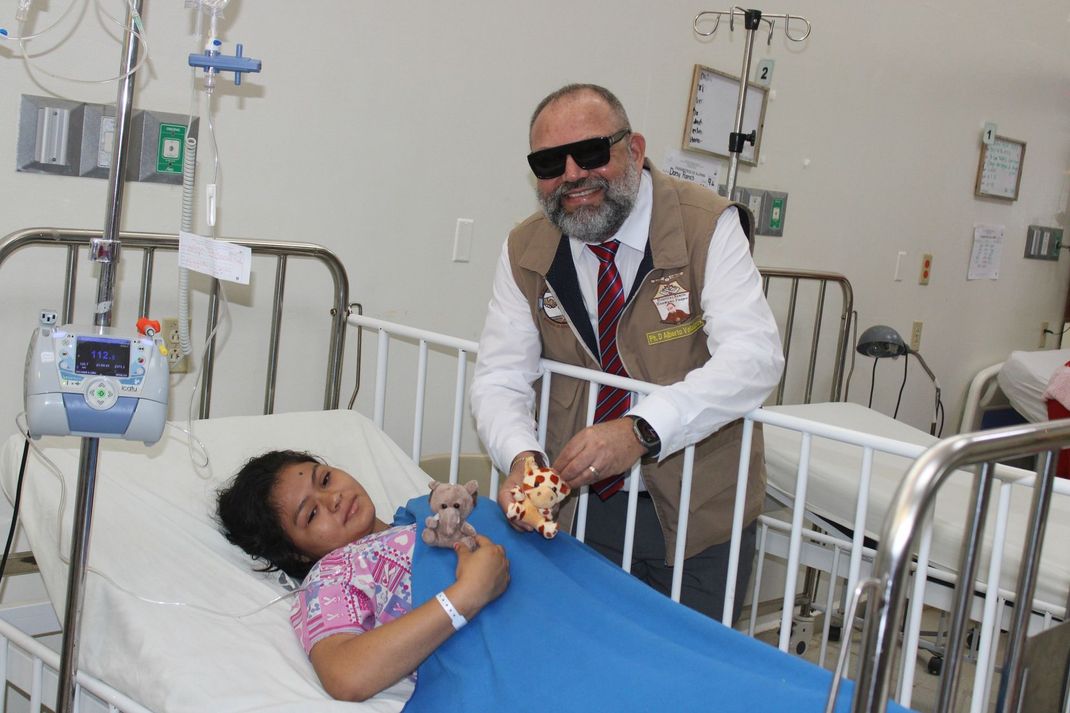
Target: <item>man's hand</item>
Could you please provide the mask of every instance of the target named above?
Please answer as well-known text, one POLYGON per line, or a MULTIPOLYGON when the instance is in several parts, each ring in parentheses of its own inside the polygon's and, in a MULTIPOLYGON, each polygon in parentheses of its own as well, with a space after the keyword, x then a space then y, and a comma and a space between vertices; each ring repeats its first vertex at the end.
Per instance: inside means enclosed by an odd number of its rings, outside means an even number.
POLYGON ((572 488, 577 488, 625 472, 647 451, 635 436, 631 419, 627 417, 590 426, 577 433, 566 445, 552 466, 572 488))
MULTIPOLYGON (((525 456, 532 456, 541 457, 533 451, 524 451, 515 456, 511 464, 510 471, 500 486, 497 499, 504 514, 508 515, 508 508, 515 500, 511 492, 513 488, 521 486, 525 472, 525 456)), ((531 532, 534 528, 528 523, 514 521, 506 519, 514 529, 521 532, 531 532)))

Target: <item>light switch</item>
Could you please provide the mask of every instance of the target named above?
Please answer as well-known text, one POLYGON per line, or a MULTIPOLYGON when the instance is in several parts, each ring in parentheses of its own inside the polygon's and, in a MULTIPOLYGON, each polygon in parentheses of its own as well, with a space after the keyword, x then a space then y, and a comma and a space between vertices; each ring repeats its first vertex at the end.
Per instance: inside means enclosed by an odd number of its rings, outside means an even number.
POLYGON ((471 255, 472 244, 474 225, 474 219, 460 218, 456 222, 452 261, 455 262, 469 262, 471 255))

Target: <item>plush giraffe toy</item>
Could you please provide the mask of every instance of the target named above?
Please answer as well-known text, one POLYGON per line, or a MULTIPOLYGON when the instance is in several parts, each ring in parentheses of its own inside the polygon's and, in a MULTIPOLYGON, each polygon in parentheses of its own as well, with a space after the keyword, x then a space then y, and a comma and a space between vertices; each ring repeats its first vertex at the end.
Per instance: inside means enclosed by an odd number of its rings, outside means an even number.
POLYGON ((538 466, 533 457, 529 456, 525 458, 525 474, 521 485, 513 487, 510 491, 514 502, 510 503, 506 515, 511 521, 528 523, 547 539, 555 538, 559 526, 554 520, 553 506, 562 501, 569 495, 571 488, 553 469, 538 466))

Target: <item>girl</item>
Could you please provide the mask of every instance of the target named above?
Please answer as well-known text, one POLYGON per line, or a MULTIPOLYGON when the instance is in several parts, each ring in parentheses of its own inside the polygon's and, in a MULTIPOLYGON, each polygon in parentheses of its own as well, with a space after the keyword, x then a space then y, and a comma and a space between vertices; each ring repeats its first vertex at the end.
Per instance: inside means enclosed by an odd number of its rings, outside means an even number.
POLYGON ((376 518, 375 508, 363 487, 349 474, 306 452, 272 451, 249 460, 218 496, 217 512, 227 540, 267 563, 266 571, 279 570, 305 580, 292 608, 291 621, 325 690, 336 699, 365 701, 414 671, 423 660, 461 626, 504 592, 509 582, 509 564, 502 548, 480 535, 476 551, 458 547, 455 580, 434 599, 412 609, 411 568, 416 525, 392 527, 376 518))

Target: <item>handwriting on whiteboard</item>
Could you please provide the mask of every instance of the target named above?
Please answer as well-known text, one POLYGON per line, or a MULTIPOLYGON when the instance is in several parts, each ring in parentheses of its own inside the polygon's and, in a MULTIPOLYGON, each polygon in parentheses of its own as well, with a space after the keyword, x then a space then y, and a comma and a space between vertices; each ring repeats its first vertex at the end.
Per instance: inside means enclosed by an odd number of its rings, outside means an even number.
MULTIPOLYGON (((723 157, 729 157, 729 135, 735 130, 735 119, 738 107, 740 83, 738 78, 711 68, 695 65, 693 87, 684 134, 684 148, 723 157)), ((761 135, 766 95, 766 88, 748 82, 741 129, 741 133, 748 134, 755 130, 757 136, 755 144, 745 143, 740 156, 741 161, 756 164, 761 135)))
POLYGON ((1024 151, 1024 144, 1007 140, 997 136, 990 144, 982 147, 983 157, 977 192, 980 194, 1013 199, 1017 197, 1018 183, 1024 151))

